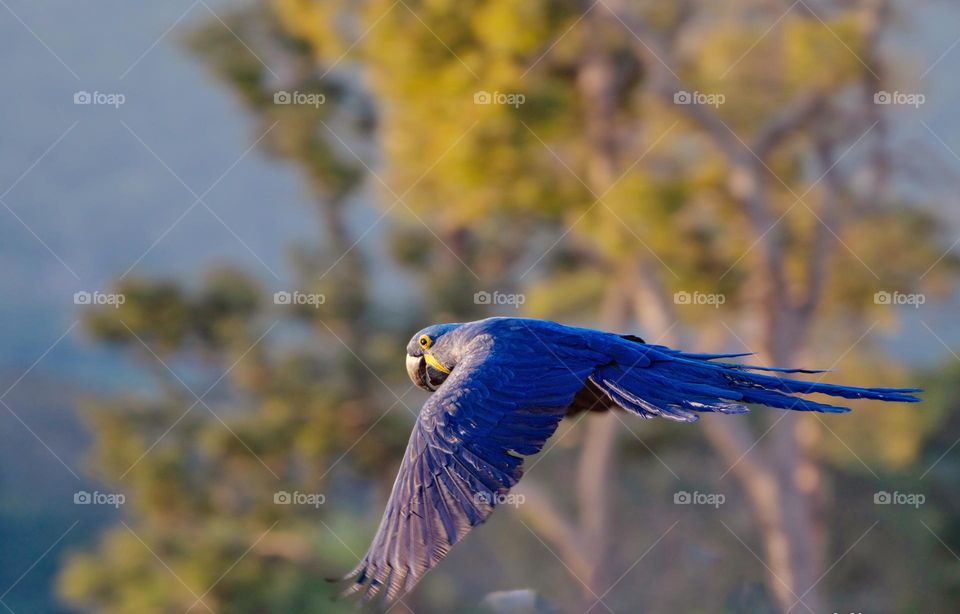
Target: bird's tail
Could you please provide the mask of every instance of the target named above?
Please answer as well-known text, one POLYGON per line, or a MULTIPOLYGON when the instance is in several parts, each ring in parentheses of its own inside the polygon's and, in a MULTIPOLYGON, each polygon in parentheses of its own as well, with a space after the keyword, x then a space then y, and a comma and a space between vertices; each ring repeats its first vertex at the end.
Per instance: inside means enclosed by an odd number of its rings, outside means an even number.
POLYGON ((632 367, 624 367, 622 360, 598 369, 590 378, 618 406, 647 418, 659 416, 676 421, 693 422, 698 418, 695 412, 744 413, 748 411, 746 404, 757 404, 790 410, 841 413, 851 411, 846 407, 833 405, 795 396, 815 393, 850 399, 860 398, 896 402, 916 402, 921 400, 913 394, 922 391, 916 388, 866 388, 822 383, 818 380, 806 381, 788 378, 786 374, 816 374, 824 372, 815 370, 774 368, 732 363, 725 360, 750 355, 746 354, 701 354, 685 353, 662 346, 640 345, 630 348, 641 353, 632 367))

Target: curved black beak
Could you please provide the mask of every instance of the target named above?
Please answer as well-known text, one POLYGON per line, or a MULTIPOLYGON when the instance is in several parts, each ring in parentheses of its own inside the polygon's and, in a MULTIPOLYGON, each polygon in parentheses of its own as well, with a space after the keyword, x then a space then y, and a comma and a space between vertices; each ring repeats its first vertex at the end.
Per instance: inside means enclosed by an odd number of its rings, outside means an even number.
POLYGON ((415 356, 407 355, 406 360, 406 367, 408 375, 413 383, 420 388, 430 392, 436 391, 439 386, 446 380, 450 372, 448 369, 431 356, 415 356))
POLYGON ((425 390, 432 391, 428 384, 426 370, 426 363, 425 358, 407 355, 405 364, 408 375, 411 381, 418 387, 425 390))

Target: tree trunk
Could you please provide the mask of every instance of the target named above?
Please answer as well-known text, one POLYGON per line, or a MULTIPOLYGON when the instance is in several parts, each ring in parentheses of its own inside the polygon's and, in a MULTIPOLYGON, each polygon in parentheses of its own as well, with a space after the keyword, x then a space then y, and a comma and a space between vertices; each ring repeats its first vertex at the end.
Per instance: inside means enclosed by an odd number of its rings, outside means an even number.
MULTIPOLYGON (((615 480, 615 460, 619 423, 614 415, 606 413, 587 416, 585 435, 578 473, 578 492, 582 540, 587 549, 587 556, 592 566, 592 575, 587 581, 593 599, 604 594, 613 582, 609 569, 611 544, 609 528, 612 524, 611 485, 615 480)), ((588 48, 578 69, 577 84, 584 110, 584 122, 589 151, 586 181, 595 197, 607 191, 613 184, 621 171, 620 155, 616 129, 617 103, 621 93, 622 83, 611 57, 605 48, 600 31, 603 22, 594 14, 585 19, 584 27, 590 30, 588 48)), ((627 305, 622 290, 622 276, 618 275, 612 281, 601 318, 605 327, 616 330, 627 326, 627 305)))

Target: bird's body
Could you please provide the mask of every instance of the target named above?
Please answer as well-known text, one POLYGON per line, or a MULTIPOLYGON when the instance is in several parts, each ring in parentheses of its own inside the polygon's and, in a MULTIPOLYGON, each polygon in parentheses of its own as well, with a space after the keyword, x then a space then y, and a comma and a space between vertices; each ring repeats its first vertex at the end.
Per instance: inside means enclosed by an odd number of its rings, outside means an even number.
POLYGON ((747 366, 724 361, 744 354, 692 354, 645 343, 637 337, 524 318, 492 318, 469 323, 433 325, 414 336, 407 347, 407 372, 416 385, 433 393, 419 414, 377 535, 363 559, 347 579, 354 579, 348 592, 363 591, 366 599, 383 590, 388 601, 413 588, 425 572, 438 562, 470 529, 486 519, 502 496, 521 478, 523 457, 538 453, 566 414, 591 409, 621 409, 645 418, 661 417, 679 422, 694 422, 699 412, 744 413, 749 403, 794 410, 840 413, 849 409, 793 396, 797 394, 819 393, 839 397, 914 402, 916 389, 860 388, 787 379, 785 373, 819 373, 815 371, 747 366))

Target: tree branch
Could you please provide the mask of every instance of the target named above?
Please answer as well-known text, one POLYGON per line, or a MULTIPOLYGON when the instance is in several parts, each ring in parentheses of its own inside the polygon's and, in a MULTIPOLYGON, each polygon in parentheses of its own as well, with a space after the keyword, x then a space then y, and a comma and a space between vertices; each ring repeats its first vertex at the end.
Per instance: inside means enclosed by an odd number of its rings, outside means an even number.
POLYGON ((552 545, 562 560, 577 576, 587 580, 592 575, 593 569, 583 544, 578 537, 578 531, 573 522, 562 513, 549 494, 537 480, 532 480, 528 476, 514 487, 514 493, 524 496, 523 504, 516 507, 516 513, 535 530, 537 535, 552 545))
POLYGON ((812 120, 817 118, 826 106, 827 97, 822 91, 815 91, 801 97, 765 122, 758 131, 753 141, 753 150, 761 159, 765 157, 782 142, 784 138, 793 132, 802 128, 812 120))

